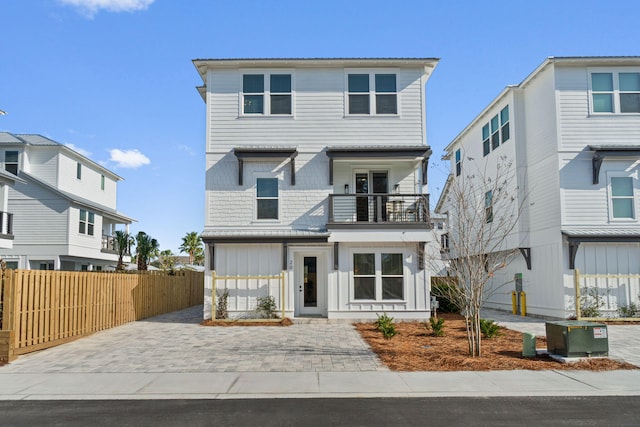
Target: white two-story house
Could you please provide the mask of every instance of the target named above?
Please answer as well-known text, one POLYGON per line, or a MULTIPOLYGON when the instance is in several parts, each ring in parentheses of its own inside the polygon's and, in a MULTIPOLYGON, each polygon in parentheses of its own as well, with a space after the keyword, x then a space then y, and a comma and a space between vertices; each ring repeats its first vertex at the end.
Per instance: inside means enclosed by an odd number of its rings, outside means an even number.
POLYGON ((286 316, 316 316, 330 318, 375 318, 376 313, 386 313, 397 318, 425 318, 429 316, 429 272, 425 269, 424 254, 426 243, 433 239, 430 228, 426 172, 431 151, 426 142, 425 85, 438 60, 428 59, 198 59, 193 62, 205 84, 198 89, 206 104, 206 202, 203 240, 207 246, 205 319, 212 315, 212 288, 229 290, 228 308, 231 316, 240 316, 256 308, 256 298, 271 295, 280 309, 284 306, 286 316), (284 275, 284 291, 279 285, 255 277, 284 275), (216 280, 221 276, 254 277, 246 280, 216 280))
POLYGON ((0 159, 3 163, 2 169, 11 176, 16 176, 16 183, 8 190, 8 207, 13 219, 13 248, 0 249, 0 256, 7 264, 8 268, 31 269, 50 269, 76 271, 82 270, 97 271, 106 269, 117 264, 117 253, 113 236, 116 229, 128 230, 133 220, 116 210, 117 183, 121 177, 66 146, 39 135, 29 135, 0 132, 0 159))
MULTIPOLYGON (((557 318, 565 318, 575 314, 575 268, 582 274, 623 276, 601 283, 598 291, 604 300, 603 315, 613 314, 616 308, 639 302, 640 289, 637 277, 640 272, 640 188, 638 179, 640 159, 640 57, 550 57, 519 84, 504 89, 446 148, 446 157, 452 162, 448 187, 465 178, 465 170, 473 165, 476 170, 492 170, 500 157, 514 162, 517 171, 515 183, 523 209, 509 241, 511 249, 518 248, 522 254, 494 279, 493 287, 509 282, 489 298, 488 306, 510 310, 515 273, 521 273, 529 313, 557 318)), ((436 211, 453 213, 446 203, 447 191, 445 187, 436 211)))

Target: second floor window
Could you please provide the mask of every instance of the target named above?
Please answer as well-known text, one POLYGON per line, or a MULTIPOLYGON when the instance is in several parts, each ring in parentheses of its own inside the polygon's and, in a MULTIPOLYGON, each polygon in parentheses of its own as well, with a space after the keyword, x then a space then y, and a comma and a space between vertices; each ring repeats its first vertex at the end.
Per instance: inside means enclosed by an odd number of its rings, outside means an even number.
POLYGON ((457 149, 455 152, 455 162, 456 176, 459 176, 461 173, 461 153, 460 149, 457 149))
POLYGON ((635 214, 633 181, 633 177, 610 177, 611 210, 613 219, 635 219, 635 214))
POLYGON ((348 114, 353 115, 385 115, 389 114, 394 115, 398 112, 396 74, 364 74, 348 74, 347 80, 348 100, 348 114))
POLYGON ((256 185, 256 196, 257 208, 256 219, 278 219, 278 214, 279 210, 278 203, 278 178, 257 178, 256 185))
POLYGON ((15 175, 19 174, 18 173, 18 161, 19 155, 18 151, 5 151, 5 170, 15 175))
POLYGON ((595 113, 640 113, 640 72, 593 72, 591 75, 591 89, 592 111, 595 113))
POLYGON ((77 167, 76 174, 77 179, 81 179, 82 177, 82 165, 79 163, 77 163, 77 167))
POLYGON ((248 115, 292 115, 292 87, 291 74, 244 74, 243 79, 243 114, 248 115))
POLYGON ((491 223, 493 220, 493 194, 492 190, 490 190, 485 193, 485 217, 486 223, 491 223))
POLYGON ((79 233, 94 236, 94 228, 95 214, 89 211, 81 209, 80 211, 79 228, 79 233))

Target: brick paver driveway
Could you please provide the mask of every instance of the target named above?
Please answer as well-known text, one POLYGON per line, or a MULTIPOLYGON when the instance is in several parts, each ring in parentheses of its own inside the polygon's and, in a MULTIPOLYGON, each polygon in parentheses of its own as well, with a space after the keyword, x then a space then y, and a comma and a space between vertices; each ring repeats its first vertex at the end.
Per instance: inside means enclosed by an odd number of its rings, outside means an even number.
POLYGON ((128 324, 92 335, 61 346, 22 356, 10 364, 0 368, 3 373, 15 373, 128 372, 251 372, 376 371, 387 370, 351 325, 344 323, 320 324, 299 324, 286 327, 206 327, 198 325, 202 319, 202 305, 188 309, 128 324))

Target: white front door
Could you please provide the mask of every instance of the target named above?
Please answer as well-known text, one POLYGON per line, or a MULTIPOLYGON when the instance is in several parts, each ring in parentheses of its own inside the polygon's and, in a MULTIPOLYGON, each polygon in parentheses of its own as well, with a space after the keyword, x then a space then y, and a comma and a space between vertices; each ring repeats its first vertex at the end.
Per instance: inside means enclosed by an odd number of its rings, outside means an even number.
POLYGON ((295 315, 303 316, 308 315, 326 315, 327 272, 324 254, 320 253, 303 253, 296 253, 295 260, 295 315))

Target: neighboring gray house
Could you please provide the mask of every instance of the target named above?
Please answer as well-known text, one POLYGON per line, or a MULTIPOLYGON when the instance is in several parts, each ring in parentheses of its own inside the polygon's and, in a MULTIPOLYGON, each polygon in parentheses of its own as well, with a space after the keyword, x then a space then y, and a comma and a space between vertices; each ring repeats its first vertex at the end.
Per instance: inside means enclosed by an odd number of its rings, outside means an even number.
MULTIPOLYGON (((521 83, 504 89, 445 149, 447 158, 451 161, 451 174, 437 206, 437 212, 452 214, 455 210, 445 201, 448 187, 465 178, 466 169, 494 170, 499 156, 514 161, 518 172, 516 186, 528 198, 516 231, 509 239, 511 248, 520 248, 522 255, 493 280, 493 284, 513 282, 514 273, 522 273, 528 313, 559 318, 575 314, 574 269, 586 274, 610 275, 597 285, 606 305, 602 314, 609 314, 619 307, 639 302, 640 288, 640 187, 638 178, 640 161, 640 57, 549 57, 521 83)), ((487 304, 492 307, 511 310, 511 285, 494 294, 487 304)))
POLYGON ((29 135, 0 132, 0 158, 3 162, 3 171, 11 176, 17 176, 15 184, 8 190, 8 209, 13 215, 13 247, 0 249, 0 255, 9 268, 32 269, 80 270, 101 270, 118 262, 113 237, 116 229, 127 230, 133 220, 117 211, 116 206, 117 183, 121 177, 69 148, 52 140, 39 135, 29 135))
POLYGON ((13 174, 0 169, 0 249, 11 249, 13 246, 14 235, 13 237, 13 215, 9 209, 8 204, 9 187, 13 185, 17 182, 22 182, 24 181, 13 174))
MULTIPOLYGON (((429 295, 430 272, 424 266, 425 245, 433 239, 430 227, 426 173, 431 150, 426 143, 425 85, 438 60, 430 58, 391 59, 198 59, 193 62, 205 84, 198 89, 206 105, 206 207, 203 240, 207 246, 205 317, 211 317, 213 276, 260 276, 285 274, 284 306, 288 316, 317 316, 331 318, 372 318, 383 311, 396 318, 428 318, 430 314, 429 295)), ((272 295, 279 306, 283 300, 278 285, 262 279, 218 281, 216 288, 229 288, 229 313, 236 317, 256 308, 256 297, 272 295)))

